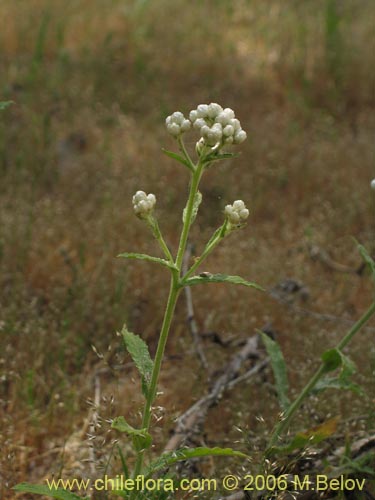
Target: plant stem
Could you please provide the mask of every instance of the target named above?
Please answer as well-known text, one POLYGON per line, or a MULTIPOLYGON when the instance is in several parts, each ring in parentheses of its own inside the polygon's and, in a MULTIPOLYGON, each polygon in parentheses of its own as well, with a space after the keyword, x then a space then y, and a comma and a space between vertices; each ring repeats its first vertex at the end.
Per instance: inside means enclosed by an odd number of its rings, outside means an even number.
MULTIPOLYGON (((322 364, 295 400, 289 407, 280 421, 276 426, 273 431, 266 450, 266 455, 277 442, 284 431, 288 427, 290 422, 304 400, 309 394, 319 380, 326 372, 325 365, 322 364)), ((353 326, 344 338, 337 344, 336 349, 341 350, 351 341, 353 337, 371 317, 375 312, 375 301, 358 321, 353 326)))
POLYGON ((177 268, 181 271, 183 258, 185 252, 189 231, 190 229, 195 197, 203 171, 203 164, 200 162, 197 163, 196 169, 192 176, 188 201, 186 207, 185 220, 183 228, 180 239, 179 246, 175 263, 177 268))
MULTIPOLYGON (((181 235, 175 263, 178 270, 172 271, 169 293, 161 331, 155 356, 153 369, 150 383, 144 408, 141 428, 148 432, 150 426, 152 406, 156 396, 158 381, 166 344, 177 300, 181 289, 180 282, 182 265, 182 261, 186 247, 189 231, 191 224, 195 198, 203 171, 203 166, 199 161, 196 168, 192 175, 188 200, 186 207, 185 219, 181 235)), ((143 464, 144 450, 138 452, 133 477, 135 478, 141 473, 143 464)), ((160 244, 164 247, 162 239, 158 238, 160 244)))
MULTIPOLYGON (((171 323, 172 321, 175 307, 180 290, 177 283, 176 276, 172 274, 168 299, 162 327, 156 353, 154 363, 150 384, 144 408, 141 428, 146 430, 148 432, 150 425, 152 405, 156 397, 157 385, 165 348, 171 323)), ((142 469, 144 452, 143 450, 138 453, 134 471, 134 479, 138 476, 142 469)))

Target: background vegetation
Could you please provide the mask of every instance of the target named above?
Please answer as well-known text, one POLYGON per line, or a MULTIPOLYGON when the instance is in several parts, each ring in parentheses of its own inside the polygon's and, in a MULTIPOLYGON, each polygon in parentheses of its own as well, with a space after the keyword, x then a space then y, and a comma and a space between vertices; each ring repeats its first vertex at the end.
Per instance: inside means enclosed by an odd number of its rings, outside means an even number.
MULTIPOLYGON (((234 109, 249 137, 239 159, 217 167, 203 182, 204 207, 193 232, 196 243, 208 238, 220 222, 225 204, 241 197, 253 212, 246 231, 225 243, 209 262, 210 270, 240 274, 270 289, 287 278, 302 282, 309 292, 286 306, 267 294, 222 286, 194 290, 196 316, 202 332, 216 332, 222 340, 242 340, 267 324, 272 326, 288 360, 293 392, 301 387, 323 349, 334 344, 350 321, 356 319, 371 300, 371 284, 364 274, 356 273, 362 262, 351 239, 352 235, 374 252, 374 198, 368 187, 374 172, 375 39, 373 33, 374 3, 370 0, 289 0, 185 1, 72 0, 2 0, 0 4, 2 18, 0 36, 0 99, 16 102, 0 116, 0 344, 0 497, 13 498, 8 487, 21 480, 37 481, 48 475, 80 470, 88 476, 86 430, 95 393, 94 374, 102 369, 100 392, 101 427, 93 441, 97 468, 112 438, 106 418, 123 413, 131 420, 137 416, 138 381, 116 334, 124 322, 147 339, 153 352, 159 330, 167 291, 168 275, 148 264, 128 263, 114 259, 120 251, 157 251, 145 227, 132 215, 131 196, 138 188, 157 194, 159 218, 168 241, 176 245, 187 175, 160 152, 161 146, 174 147, 164 127, 164 118, 176 109, 186 112, 200 103, 216 102, 234 109), (316 258, 318 248, 349 269, 341 273, 316 258), (301 314, 300 307, 331 317, 301 314)), ((211 415, 204 440, 209 444, 248 446, 261 439, 278 410, 272 388, 259 382, 236 389, 211 415)), ((185 321, 185 304, 181 299, 162 375, 160 405, 168 408, 155 443, 160 445, 173 427, 173 419, 201 395, 207 374, 201 369, 185 321)), ((363 331, 351 352, 360 369, 356 380, 366 388, 366 396, 328 395, 302 412, 300 426, 322 421, 328 414, 341 416, 342 432, 374 428, 374 383, 375 355, 374 326, 363 331)), ((205 339, 203 344, 213 374, 234 351, 205 339)))

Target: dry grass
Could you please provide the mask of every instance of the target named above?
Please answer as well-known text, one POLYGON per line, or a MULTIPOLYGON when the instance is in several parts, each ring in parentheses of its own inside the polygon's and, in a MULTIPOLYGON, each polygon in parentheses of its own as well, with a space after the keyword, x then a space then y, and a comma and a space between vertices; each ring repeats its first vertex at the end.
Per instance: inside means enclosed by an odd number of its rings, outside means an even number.
MULTIPOLYGON (((303 281, 311 295, 304 307, 348 319, 357 318, 371 299, 371 286, 367 277, 336 273, 310 258, 309 245, 319 245, 337 261, 357 268, 360 263, 351 235, 374 251, 374 205, 368 182, 374 175, 373 156, 375 67, 372 63, 374 39, 372 35, 373 2, 298 1, 208 2, 157 1, 1 1, 3 19, 0 42, 1 99, 13 99, 17 104, 0 116, 0 173, 1 413, 0 491, 2 498, 13 498, 8 487, 21 480, 36 481, 63 466, 69 470, 69 456, 61 451, 75 431, 81 430, 89 411, 86 398, 93 398, 92 375, 101 362, 90 346, 105 354, 111 344, 110 364, 121 365, 129 361, 114 333, 125 321, 155 348, 167 287, 167 276, 150 265, 127 264, 114 258, 121 250, 157 251, 146 230, 131 214, 130 196, 139 188, 157 193, 160 221, 168 241, 176 246, 187 178, 173 162, 161 155, 160 146, 174 147, 163 126, 164 116, 177 109, 187 111, 201 102, 215 101, 234 108, 250 138, 238 159, 216 168, 203 181, 204 206, 192 234, 198 249, 222 218, 220 211, 232 199, 243 198, 252 208, 252 218, 246 231, 226 242, 206 265, 212 270, 240 274, 270 288, 286 277, 303 281)), ((198 320, 203 330, 242 338, 271 321, 288 360, 293 391, 301 387, 318 355, 342 335, 344 324, 300 317, 265 295, 221 286, 194 291, 198 320)), ((203 380, 184 322, 184 301, 180 301, 161 381, 164 392, 159 404, 167 408, 164 427, 157 433, 158 446, 172 425, 172 418, 201 394, 203 380)), ((266 431, 255 417, 262 415, 269 424, 278 409, 267 388, 246 386, 224 402, 225 420, 218 424, 218 413, 212 412, 207 442, 222 445, 238 440, 234 426, 245 428, 246 438, 266 431)), ((363 331, 352 350, 370 399, 345 396, 325 399, 316 407, 317 419, 324 418, 325 412, 368 415, 374 395, 373 373, 375 361, 372 330, 363 331)), ((117 377, 106 375, 102 381, 102 395, 115 395, 115 402, 102 410, 107 417, 122 412, 137 418, 136 383, 128 384, 133 372, 127 366, 117 377)), ((207 342, 205 346, 212 367, 220 367, 228 352, 207 342)), ((305 414, 299 424, 311 424, 311 415, 305 414)), ((366 426, 374 426, 373 415, 366 426)))

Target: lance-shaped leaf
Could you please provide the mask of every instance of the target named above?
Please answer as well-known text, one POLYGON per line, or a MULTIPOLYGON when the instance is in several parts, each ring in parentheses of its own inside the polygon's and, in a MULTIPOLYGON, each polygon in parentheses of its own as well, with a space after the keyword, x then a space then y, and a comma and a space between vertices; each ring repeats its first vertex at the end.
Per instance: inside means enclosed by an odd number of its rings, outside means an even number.
POLYGON ((142 378, 142 390, 146 398, 150 379, 153 368, 153 362, 151 359, 147 345, 139 336, 127 330, 126 326, 124 326, 121 333, 123 337, 126 348, 131 356, 142 378))
POLYGON ((268 452, 269 455, 280 454, 289 454, 295 450, 304 448, 307 446, 316 444, 332 436, 336 431, 339 418, 335 417, 320 425, 296 434, 289 443, 283 446, 272 447, 268 452))
POLYGON ((157 263, 161 265, 175 270, 177 269, 175 265, 173 263, 161 258, 150 256, 146 254, 134 253, 130 253, 126 252, 118 255, 117 257, 121 258, 134 259, 141 260, 145 260, 150 262, 157 263))
POLYGON ((138 451, 149 448, 151 445, 152 439, 150 435, 146 429, 134 429, 131 425, 127 423, 123 416, 115 418, 112 423, 111 427, 116 430, 120 432, 125 433, 133 438, 134 447, 138 451))
POLYGON ((188 448, 164 453, 163 455, 151 463, 147 468, 145 472, 146 477, 151 475, 156 472, 177 462, 194 458, 210 456, 235 456, 248 459, 250 457, 243 453, 234 450, 230 448, 221 448, 217 447, 213 448, 201 447, 196 448, 188 448))
MULTIPOLYGON (((200 204, 202 200, 202 194, 198 191, 197 191, 194 198, 193 208, 192 213, 191 220, 191 224, 193 223, 196 217, 200 204)), ((187 209, 185 208, 184 207, 183 214, 183 223, 185 223, 187 209)))
POLYGON ((186 159, 181 155, 177 153, 162 148, 163 153, 167 155, 169 157, 175 160, 176 160, 185 166, 190 170, 194 172, 194 169, 187 159, 186 159))
POLYGON ((242 285, 248 287, 254 288, 259 290, 264 291, 264 289, 255 283, 247 281, 239 276, 234 276, 222 274, 213 274, 205 272, 197 276, 194 276, 186 280, 182 280, 182 286, 190 286, 209 283, 230 283, 238 285, 242 285))
POLYGON ((82 497, 67 490, 59 488, 51 488, 47 485, 36 485, 28 483, 21 483, 12 488, 16 491, 46 496, 52 498, 59 500, 89 500, 90 497, 82 497))
POLYGON ((289 407, 290 403, 288 396, 288 381, 286 365, 282 352, 277 342, 276 342, 263 332, 259 331, 263 342, 266 348, 268 354, 270 358, 272 369, 274 374, 275 382, 275 386, 281 408, 284 411, 289 407))
POLYGON ((217 161, 229 159, 234 158, 239 156, 239 153, 221 152, 222 153, 218 153, 210 155, 209 155, 203 160, 203 164, 209 164, 215 161, 217 161))

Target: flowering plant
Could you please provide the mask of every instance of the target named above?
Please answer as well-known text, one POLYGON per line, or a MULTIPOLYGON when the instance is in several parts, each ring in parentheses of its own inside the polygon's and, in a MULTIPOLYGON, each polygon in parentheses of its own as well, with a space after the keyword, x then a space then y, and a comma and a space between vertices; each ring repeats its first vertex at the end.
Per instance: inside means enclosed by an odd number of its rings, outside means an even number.
MULTIPOLYGON (((188 199, 182 215, 182 228, 178 245, 175 255, 164 239, 155 214, 156 196, 152 193, 147 194, 140 190, 135 193, 132 200, 135 215, 148 225, 159 245, 163 257, 128 252, 120 254, 120 258, 145 260, 166 267, 170 273, 170 286, 162 326, 154 359, 151 359, 147 345, 141 337, 131 332, 124 326, 121 333, 126 347, 140 374, 142 382, 142 392, 145 400, 141 422, 138 428, 134 428, 121 416, 113 420, 111 427, 129 436, 132 440, 135 458, 134 469, 130 475, 124 456, 122 460, 125 476, 135 480, 141 476, 147 479, 157 472, 179 461, 202 456, 235 456, 249 459, 247 455, 229 448, 186 448, 164 453, 158 458, 145 465, 145 452, 151 447, 152 439, 150 432, 152 413, 157 394, 158 381, 166 345, 178 298, 183 288, 203 284, 226 282, 262 290, 260 286, 239 276, 206 273, 194 274, 198 268, 225 237, 244 227, 250 212, 241 199, 225 206, 222 223, 206 244, 200 256, 185 270, 182 265, 188 241, 189 233, 197 215, 202 200, 199 185, 203 175, 216 161, 232 158, 236 155, 223 149, 227 146, 241 144, 247 137, 233 111, 229 108, 223 109, 218 103, 200 105, 189 113, 188 119, 179 110, 166 118, 167 131, 173 136, 179 146, 179 153, 163 150, 165 154, 181 164, 190 171, 190 181, 188 199), (196 162, 192 158, 184 145, 184 134, 196 130, 200 133, 196 145, 196 162)), ((348 378, 353 372, 352 365, 342 351, 354 336, 375 312, 375 301, 336 347, 325 352, 322 357, 322 364, 295 400, 290 403, 287 394, 286 366, 281 352, 275 341, 260 332, 271 362, 275 377, 275 383, 282 410, 281 417, 271 433, 261 466, 265 471, 270 457, 306 444, 311 436, 301 443, 301 437, 296 445, 292 444, 283 448, 279 446, 280 438, 304 400, 315 389, 323 390, 328 387, 351 388, 348 378), (337 377, 326 376, 332 371, 341 371, 337 377)), ((16 486, 15 490, 47 495, 65 500, 77 500, 77 495, 65 490, 50 491, 47 487, 24 483, 16 486)), ((116 491, 118 495, 131 500, 150 497, 140 491, 116 491)), ((363 247, 359 246, 360 251, 375 278, 375 263, 363 247)))

